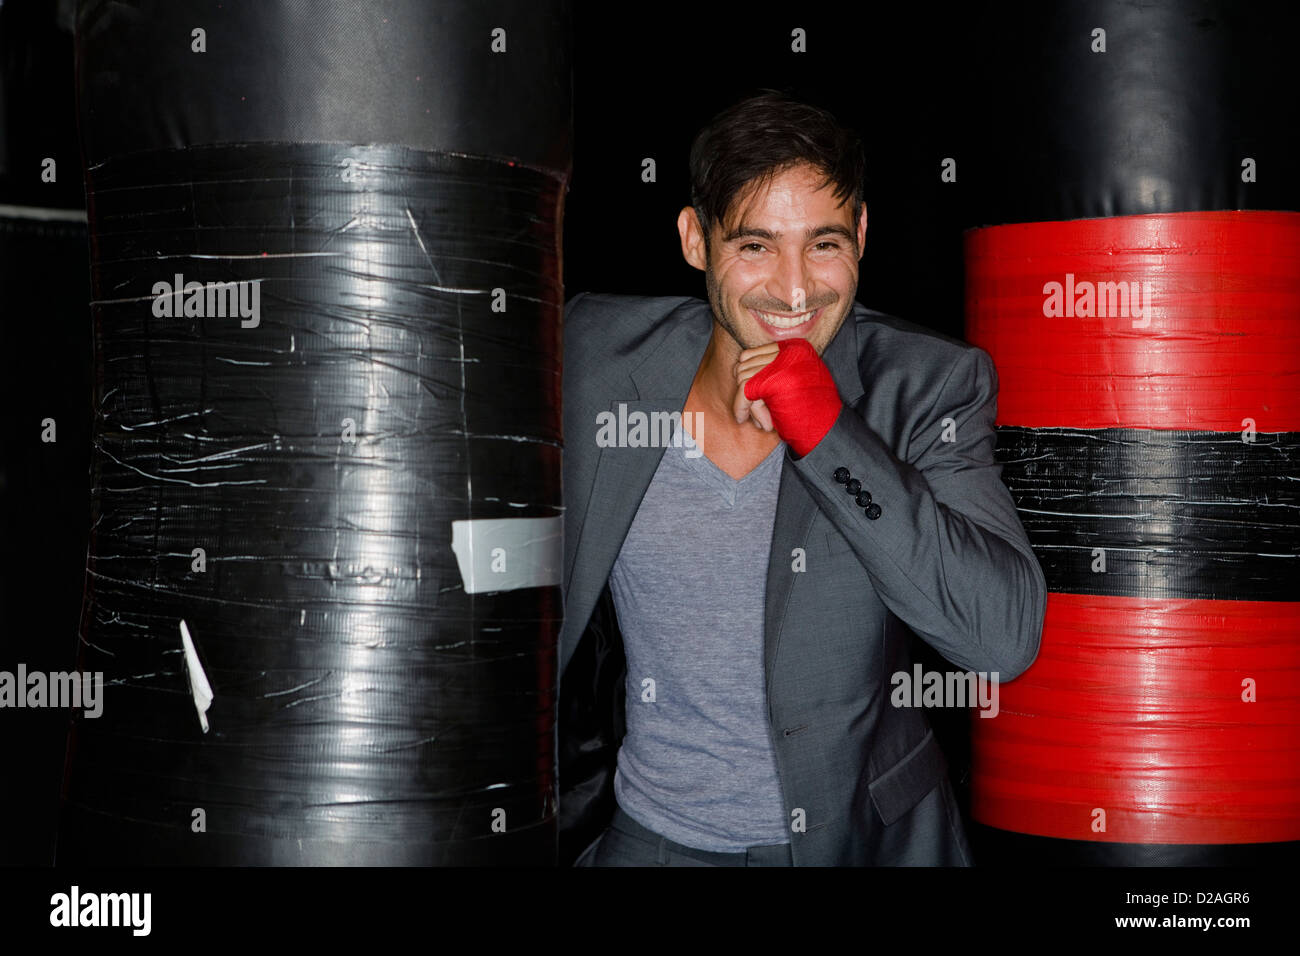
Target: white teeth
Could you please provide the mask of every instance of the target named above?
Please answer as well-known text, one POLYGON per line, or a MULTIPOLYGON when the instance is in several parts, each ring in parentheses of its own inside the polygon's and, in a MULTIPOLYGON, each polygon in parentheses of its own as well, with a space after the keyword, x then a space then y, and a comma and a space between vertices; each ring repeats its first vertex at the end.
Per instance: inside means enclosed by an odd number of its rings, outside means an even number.
POLYGON ((813 312, 806 312, 790 317, 775 315, 754 310, 763 320, 774 327, 785 329, 793 328, 803 324, 812 316, 813 312))

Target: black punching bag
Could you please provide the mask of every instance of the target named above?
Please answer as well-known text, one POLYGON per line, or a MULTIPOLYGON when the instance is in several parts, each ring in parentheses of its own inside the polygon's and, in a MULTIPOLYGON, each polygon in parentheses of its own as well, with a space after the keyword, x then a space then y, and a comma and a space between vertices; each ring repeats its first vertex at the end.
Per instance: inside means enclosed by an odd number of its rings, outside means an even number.
POLYGON ((561 213, 571 160, 568 5, 466 0, 315 3, 289 0, 188 7, 159 0, 87 0, 78 11, 76 67, 91 239, 94 348, 92 523, 81 628, 81 670, 104 673, 102 715, 77 719, 68 748, 58 853, 60 863, 551 865, 555 861, 555 643, 561 619, 561 213))

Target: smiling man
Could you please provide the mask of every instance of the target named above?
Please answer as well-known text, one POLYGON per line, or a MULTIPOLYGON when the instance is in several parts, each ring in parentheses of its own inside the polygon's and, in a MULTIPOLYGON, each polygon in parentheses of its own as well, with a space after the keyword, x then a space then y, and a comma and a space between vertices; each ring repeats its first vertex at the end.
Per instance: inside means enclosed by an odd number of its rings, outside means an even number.
POLYGON ((704 273, 708 300, 581 294, 566 307, 564 384, 565 620, 560 639, 560 860, 581 865, 968 865, 971 857, 942 754, 921 709, 890 706, 891 674, 910 672, 909 628, 961 669, 1008 681, 1027 669, 1037 653, 1046 601, 1045 581, 994 460, 995 371, 986 352, 864 307, 854 301, 867 224, 862 143, 824 111, 767 91, 721 112, 698 136, 691 150, 692 202, 677 217, 683 256, 704 273), (596 442, 597 422, 613 413, 678 416, 676 441, 596 442))

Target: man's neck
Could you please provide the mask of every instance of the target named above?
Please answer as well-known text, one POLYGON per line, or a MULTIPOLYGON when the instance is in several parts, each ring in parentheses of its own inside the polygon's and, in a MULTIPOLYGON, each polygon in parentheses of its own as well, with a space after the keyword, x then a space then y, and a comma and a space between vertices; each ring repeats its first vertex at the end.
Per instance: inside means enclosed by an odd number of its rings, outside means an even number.
POLYGON ((732 337, 715 322, 712 336, 702 358, 686 401, 685 410, 702 416, 706 423, 701 443, 702 453, 734 478, 743 477, 781 441, 777 433, 760 430, 751 419, 739 424, 735 421, 734 402, 738 387, 734 371, 741 349, 732 337))
POLYGON ((702 406, 710 418, 716 417, 734 422, 733 404, 737 389, 734 370, 741 351, 739 344, 715 320, 712 334, 696 373, 691 389, 697 405, 702 406))

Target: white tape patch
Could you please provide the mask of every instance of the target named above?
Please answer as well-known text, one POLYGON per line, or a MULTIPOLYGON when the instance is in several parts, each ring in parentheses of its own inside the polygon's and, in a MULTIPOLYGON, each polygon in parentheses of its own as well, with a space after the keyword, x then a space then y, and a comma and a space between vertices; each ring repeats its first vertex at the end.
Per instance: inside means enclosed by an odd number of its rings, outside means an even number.
POLYGON ((563 518, 558 517, 460 520, 452 522, 452 546, 466 593, 479 593, 559 585, 562 580, 563 538, 563 518))

